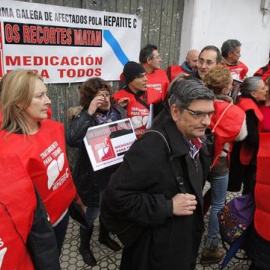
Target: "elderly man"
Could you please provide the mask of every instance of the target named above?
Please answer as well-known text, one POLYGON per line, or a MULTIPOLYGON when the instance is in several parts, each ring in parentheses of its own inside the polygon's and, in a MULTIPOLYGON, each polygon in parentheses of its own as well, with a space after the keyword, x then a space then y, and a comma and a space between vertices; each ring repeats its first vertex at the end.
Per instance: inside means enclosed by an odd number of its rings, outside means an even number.
POLYGON ((168 67, 167 72, 168 77, 171 82, 178 74, 184 74, 188 76, 191 75, 193 75, 197 69, 198 65, 198 63, 199 51, 193 49, 189 51, 188 52, 186 58, 186 59, 182 64, 181 66, 175 66, 177 65, 170 66, 168 67))
POLYGON ((117 216, 119 224, 126 224, 119 236, 129 242, 124 246, 120 270, 162 270, 166 269, 175 270, 187 270, 194 269, 203 231, 202 198, 202 187, 210 166, 205 162, 204 147, 201 140, 214 112, 214 94, 200 81, 196 79, 187 79, 189 80, 176 81, 171 88, 168 114, 154 131, 147 132, 141 139, 136 141, 126 154, 123 162, 118 170, 112 177, 104 193, 101 216, 105 223, 111 224, 109 216, 117 216))
POLYGON ((222 56, 222 62, 226 64, 226 65, 230 70, 234 79, 238 80, 242 80, 245 78, 248 71, 248 67, 238 59, 241 57, 241 43, 237 40, 231 39, 224 42, 221 48, 222 56))

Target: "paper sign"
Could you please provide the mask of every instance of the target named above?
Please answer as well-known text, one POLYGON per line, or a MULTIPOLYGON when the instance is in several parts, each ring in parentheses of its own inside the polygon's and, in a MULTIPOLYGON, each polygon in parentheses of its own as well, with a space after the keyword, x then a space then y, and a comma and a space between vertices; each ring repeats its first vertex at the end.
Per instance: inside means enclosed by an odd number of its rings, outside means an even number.
POLYGON ((22 68, 34 70, 40 74, 46 83, 68 83, 83 82, 92 77, 100 77, 106 80, 118 80, 125 64, 129 61, 138 61, 141 44, 141 37, 142 19, 135 15, 66 7, 62 6, 40 4, 36 3, 29 3, 18 1, 0 0, 0 78, 6 73, 15 69, 22 68))
POLYGON ((87 131, 84 141, 92 166, 95 171, 117 164, 123 161, 123 156, 129 149, 132 144, 136 139, 136 136, 130 119, 124 119, 118 121, 97 126, 93 127, 90 127, 87 131))

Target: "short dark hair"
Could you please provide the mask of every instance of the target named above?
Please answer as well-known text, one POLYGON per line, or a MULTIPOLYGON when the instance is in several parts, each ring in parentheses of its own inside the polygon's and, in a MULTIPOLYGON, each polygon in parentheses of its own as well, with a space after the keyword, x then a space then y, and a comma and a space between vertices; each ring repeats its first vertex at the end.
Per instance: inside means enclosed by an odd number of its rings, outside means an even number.
POLYGON ((182 110, 189 107, 189 106, 193 101, 198 100, 214 100, 215 96, 212 90, 208 89, 201 80, 194 78, 192 79, 186 79, 179 81, 175 81, 175 82, 172 86, 170 91, 170 106, 174 104, 176 104, 180 110, 182 110))
POLYGON ((225 59, 228 56, 229 52, 234 52, 236 48, 241 46, 241 44, 238 40, 234 39, 230 39, 228 40, 223 43, 221 49, 222 55, 225 59))
POLYGON ((148 44, 143 48, 142 48, 140 52, 139 59, 140 63, 146 63, 148 58, 150 58, 150 60, 153 56, 153 51, 154 51, 158 49, 156 45, 148 44))
POLYGON ((207 45, 209 46, 204 47, 201 51, 199 56, 200 58, 200 54, 201 55, 203 51, 210 50, 214 51, 218 54, 217 55, 216 61, 218 65, 222 60, 222 57, 220 51, 216 46, 212 45, 207 45))

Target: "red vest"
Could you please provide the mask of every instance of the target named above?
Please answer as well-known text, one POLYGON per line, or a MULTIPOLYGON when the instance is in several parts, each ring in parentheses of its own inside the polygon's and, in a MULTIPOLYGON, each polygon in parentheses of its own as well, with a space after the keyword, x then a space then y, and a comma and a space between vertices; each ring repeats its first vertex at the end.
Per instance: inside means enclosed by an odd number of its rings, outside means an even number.
POLYGON ((268 170, 270 166, 270 133, 261 133, 260 138, 259 149, 257 157, 257 171, 255 191, 255 202, 256 206, 254 219, 254 223, 256 230, 261 237, 270 242, 270 204, 269 200, 270 196, 270 183, 269 172, 268 170))
POLYGON ((157 69, 152 73, 148 73, 146 74, 147 80, 147 100, 148 104, 156 104, 165 99, 167 95, 167 90, 169 86, 170 82, 167 76, 167 75, 163 69, 157 69))
POLYGON ((248 67, 243 63, 240 61, 239 60, 238 64, 234 65, 229 65, 226 63, 228 69, 230 70, 233 77, 233 79, 242 80, 244 79, 248 71, 248 67))
MULTIPOLYGON (((128 104, 126 108, 127 112, 127 116, 130 118, 134 128, 137 138, 140 138, 143 134, 145 132, 149 114, 149 109, 148 109, 142 104, 137 101, 134 94, 132 93, 127 92, 127 91, 123 89, 118 91, 113 94, 114 99, 118 102, 121 98, 129 98, 129 100, 128 104)), ((147 99, 145 103, 149 104, 147 99)))
MULTIPOLYGON (((243 110, 246 112, 248 110, 253 110, 258 120, 258 133, 260 133, 262 128, 263 116, 258 106, 254 101, 249 98, 239 98, 237 105, 238 106, 243 110)), ((243 142, 241 146, 240 156, 240 160, 243 165, 248 165, 250 162, 253 156, 254 152, 255 149, 245 144, 245 142, 243 142)))
POLYGON ((255 72, 253 76, 257 76, 261 77, 261 78, 265 83, 267 79, 270 75, 270 66, 269 62, 266 66, 262 67, 255 72))
POLYGON ((188 76, 191 75, 193 75, 183 70, 182 66, 169 66, 167 70, 167 74, 170 74, 169 78, 171 82, 178 74, 182 73, 188 76))
MULTIPOLYGON (((240 132, 245 118, 245 112, 237 106, 232 104, 225 101, 215 101, 214 106, 216 113, 212 118, 209 128, 211 129, 214 134, 214 161, 212 166, 218 165, 219 157, 223 149, 225 143, 230 143, 231 147, 230 146, 229 152, 231 151, 232 144, 235 139, 240 132)), ((228 157, 229 159, 229 153, 228 157)))
POLYGON ((8 155, 4 156, 0 156, 0 215, 1 219, 0 226, 0 269, 7 270, 11 269, 22 270, 35 270, 26 247, 27 238, 32 227, 33 223, 33 216, 36 206, 36 196, 33 185, 28 175, 19 158, 15 155, 8 155))
POLYGON ((263 118, 262 128, 262 132, 270 132, 270 107, 265 105, 263 105, 259 107, 261 112, 262 112, 264 119, 263 118))
POLYGON ((51 120, 43 120, 37 134, 33 135, 25 136, 21 134, 9 133, 1 130, 0 137, 0 145, 1 153, 17 153, 30 176, 31 179, 37 188, 50 218, 52 225, 58 220, 68 207, 75 196, 75 188, 73 183, 65 149, 64 129, 62 124, 51 120))

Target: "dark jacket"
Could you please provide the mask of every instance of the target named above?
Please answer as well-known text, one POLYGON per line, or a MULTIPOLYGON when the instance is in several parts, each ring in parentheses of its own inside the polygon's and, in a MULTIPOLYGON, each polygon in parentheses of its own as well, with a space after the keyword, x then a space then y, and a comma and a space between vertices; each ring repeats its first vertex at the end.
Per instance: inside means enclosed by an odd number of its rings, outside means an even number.
POLYGON ((169 144, 173 155, 181 162, 186 191, 196 195, 198 203, 197 207, 193 215, 177 217, 173 215, 173 210, 172 199, 179 191, 178 184, 173 175, 170 162, 168 150, 163 140, 160 135, 153 133, 147 133, 139 140, 134 143, 124 157, 124 161, 116 172, 112 175, 111 179, 104 192, 101 213, 101 217, 103 214, 102 209, 105 207, 117 215, 121 219, 125 219, 138 225, 143 229, 135 242, 130 246, 124 248, 120 270, 162 270, 166 269, 175 270, 180 270, 194 269, 203 230, 202 197, 203 175, 207 175, 207 171, 203 172, 202 165, 200 161, 202 157, 198 158, 196 164, 191 158, 185 141, 182 135, 171 118, 167 118, 159 127, 158 130, 165 135, 169 144))
MULTIPOLYGON (((238 192, 241 190, 242 182, 249 189, 254 189, 255 181, 256 168, 258 147, 259 147, 259 135, 258 128, 259 122, 254 111, 251 109, 246 111, 246 116, 247 130, 248 134, 244 140, 239 142, 235 142, 231 153, 230 166, 229 180, 228 187, 228 191, 234 192, 238 192), (243 143, 245 143, 250 147, 255 149, 254 152, 253 157, 249 165, 243 165, 240 160, 240 154, 241 148, 243 143)), ((258 105, 258 101, 249 95, 242 95, 243 97, 248 98, 254 101, 254 103, 258 105)))
MULTIPOLYGON (((73 167, 72 174, 77 191, 85 206, 92 207, 99 207, 99 200, 100 202, 99 194, 100 190, 105 188, 109 180, 110 176, 119 166, 118 164, 113 166, 111 166, 95 172, 94 171, 92 166, 83 140, 89 127, 98 126, 93 115, 88 114, 87 110, 82 110, 79 114, 75 112, 74 114, 70 116, 71 120, 70 125, 67 130, 66 137, 67 144, 72 147, 79 147, 78 159, 73 167)), ((119 106, 115 105, 114 109, 117 113, 119 120, 126 117, 126 111, 119 106)))
POLYGON ((36 190, 37 202, 37 207, 34 213, 33 225, 27 240, 27 244, 29 251, 31 257, 36 269, 44 270, 46 269, 51 270, 55 270, 60 269, 60 264, 59 262, 57 244, 54 231, 48 219, 48 215, 46 211, 39 195, 36 190))

